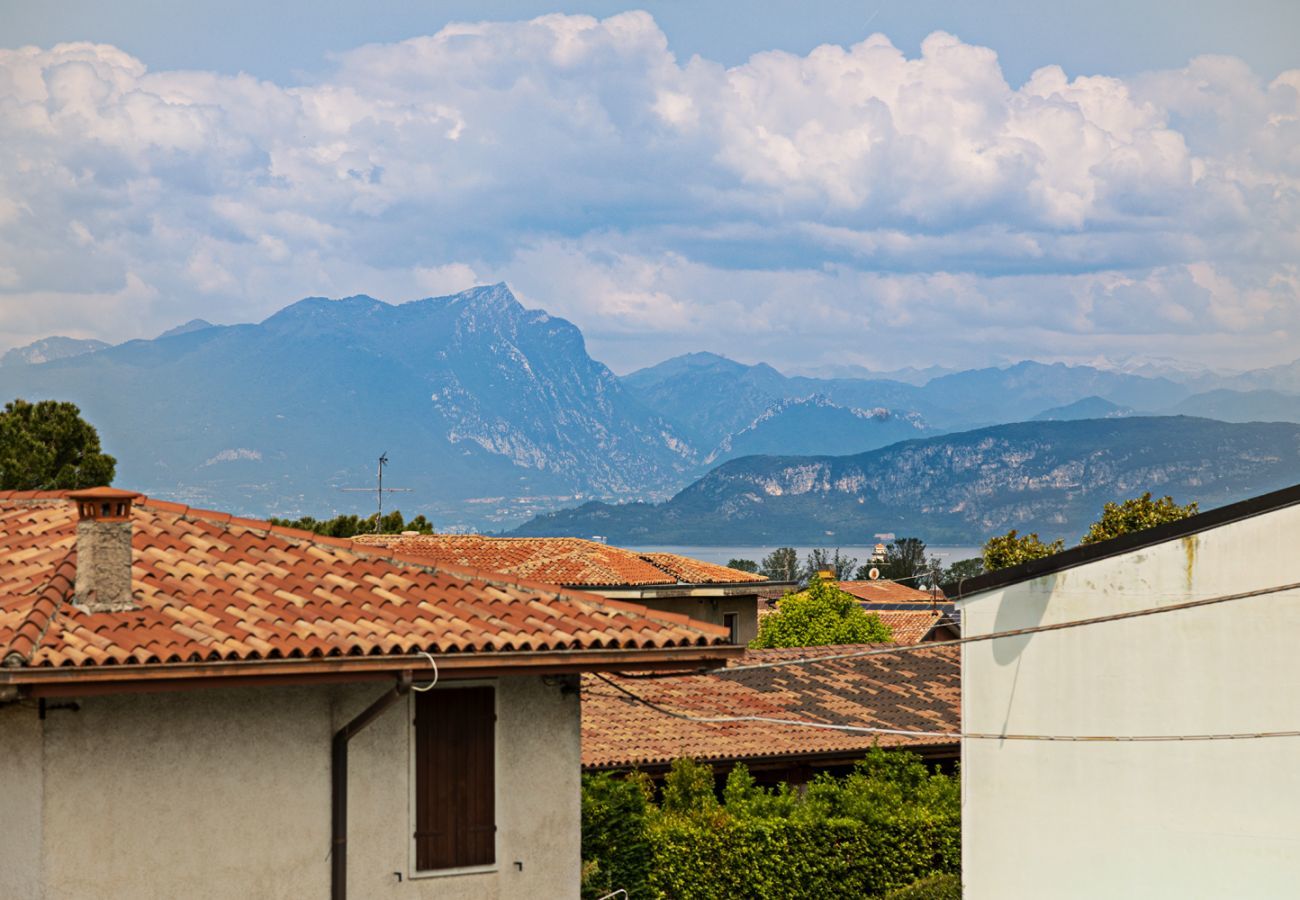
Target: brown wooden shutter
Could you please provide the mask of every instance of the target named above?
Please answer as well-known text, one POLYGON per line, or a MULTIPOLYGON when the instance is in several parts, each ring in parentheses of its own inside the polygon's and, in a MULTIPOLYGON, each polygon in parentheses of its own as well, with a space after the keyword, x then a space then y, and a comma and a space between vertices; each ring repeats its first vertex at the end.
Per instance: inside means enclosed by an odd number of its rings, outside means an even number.
POLYGON ((416 695, 416 869, 429 870, 494 864, 495 860, 495 815, 494 764, 495 700, 492 686, 434 690, 416 695))

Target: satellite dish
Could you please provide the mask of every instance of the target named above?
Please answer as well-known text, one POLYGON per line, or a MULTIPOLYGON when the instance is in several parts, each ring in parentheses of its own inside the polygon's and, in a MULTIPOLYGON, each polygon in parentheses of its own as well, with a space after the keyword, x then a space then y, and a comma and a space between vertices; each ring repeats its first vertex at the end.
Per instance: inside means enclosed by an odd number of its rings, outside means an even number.
POLYGON ((878 568, 873 567, 869 570, 868 574, 869 580, 878 580, 880 577, 880 573, 878 568))

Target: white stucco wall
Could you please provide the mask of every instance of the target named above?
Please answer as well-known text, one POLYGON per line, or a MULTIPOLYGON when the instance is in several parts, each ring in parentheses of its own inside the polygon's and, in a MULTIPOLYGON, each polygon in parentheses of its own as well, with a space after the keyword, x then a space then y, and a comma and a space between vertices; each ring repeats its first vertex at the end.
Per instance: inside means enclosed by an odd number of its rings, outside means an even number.
MULTIPOLYGON (((0 761, 5 820, 15 810, 31 830, 0 849, 0 895, 9 898, 288 898, 329 896, 331 733, 388 689, 378 682, 347 687, 216 689, 170 694, 85 697, 80 712, 54 711, 37 728, 35 710, 4 709, 0 732, 0 761)), ((498 867, 490 873, 411 878, 410 743, 411 706, 402 699, 352 741, 350 751, 349 897, 509 898, 577 896, 580 859, 580 730, 577 698, 532 677, 498 680, 497 768, 498 867)))
MULTIPOLYGON (((1132 743, 966 740, 963 744, 963 876, 967 898, 1294 897, 1300 880, 1300 737, 1249 740, 1132 743)), ((1197 609, 963 646, 963 725, 966 732, 1062 735, 1165 735, 1300 730, 1300 593, 1294 591, 1197 609)), ((963 603, 963 629, 967 635, 1073 620, 1300 581, 1300 508, 1293 507, 970 598, 963 603)))

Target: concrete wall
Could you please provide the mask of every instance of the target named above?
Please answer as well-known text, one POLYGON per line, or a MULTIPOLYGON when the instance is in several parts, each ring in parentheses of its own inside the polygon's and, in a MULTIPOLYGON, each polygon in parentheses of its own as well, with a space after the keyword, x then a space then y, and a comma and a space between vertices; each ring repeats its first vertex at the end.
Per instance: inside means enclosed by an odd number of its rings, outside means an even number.
POLYGON ((41 756, 42 725, 33 706, 24 704, 0 707, 0 896, 22 898, 40 896, 41 811, 43 787, 41 756))
POLYGON ((696 620, 725 626, 725 614, 734 613, 738 614, 739 643, 746 644, 756 636, 758 628, 757 613, 758 599, 756 595, 743 596, 727 596, 714 598, 672 597, 639 599, 632 601, 653 609, 682 614, 696 620))
MULTIPOLYGON (((80 712, 54 711, 34 730, 35 710, 4 710, 0 728, 0 759, 5 821, 15 812, 31 825, 25 836, 0 842, 0 895, 9 898, 286 898, 329 896, 330 742, 332 732, 388 689, 384 683, 339 688, 267 688, 85 698, 80 712)), ((578 699, 536 678, 506 678, 498 684, 497 779, 498 865, 489 873, 412 878, 410 786, 411 706, 402 699, 352 741, 350 757, 349 897, 519 898, 577 896, 580 860, 578 699)))
MULTIPOLYGON (((1300 871, 1300 737, 1247 740, 1121 743, 966 739, 963 745, 963 874, 968 898, 1278 897, 1294 895, 1300 871)), ((970 645, 963 647, 963 719, 966 732, 1054 735, 1166 735, 1276 731, 1300 728, 1300 592, 1293 591, 1192 610, 970 645)), ((1290 508, 974 597, 963 602, 963 627, 967 635, 1020 628, 1300 582, 1300 509, 1290 508)))

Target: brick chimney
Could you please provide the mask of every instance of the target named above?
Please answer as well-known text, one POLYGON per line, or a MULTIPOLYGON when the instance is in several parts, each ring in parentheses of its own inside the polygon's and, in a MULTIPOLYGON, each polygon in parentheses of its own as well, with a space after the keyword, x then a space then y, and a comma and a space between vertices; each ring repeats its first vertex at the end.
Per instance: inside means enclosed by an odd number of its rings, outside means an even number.
POLYGON ((90 612, 111 612, 135 609, 131 591, 132 537, 131 509, 139 493, 106 487, 99 487, 72 492, 68 495, 77 505, 79 519, 77 529, 77 560, 74 604, 90 612))

